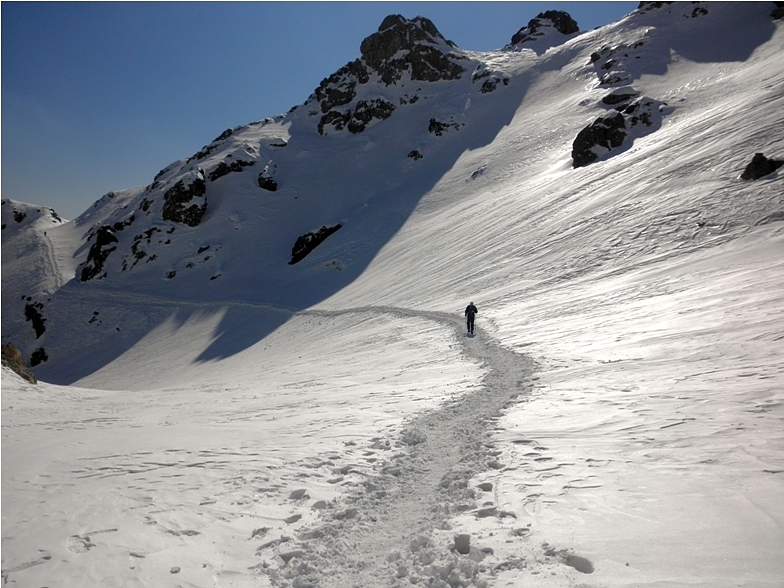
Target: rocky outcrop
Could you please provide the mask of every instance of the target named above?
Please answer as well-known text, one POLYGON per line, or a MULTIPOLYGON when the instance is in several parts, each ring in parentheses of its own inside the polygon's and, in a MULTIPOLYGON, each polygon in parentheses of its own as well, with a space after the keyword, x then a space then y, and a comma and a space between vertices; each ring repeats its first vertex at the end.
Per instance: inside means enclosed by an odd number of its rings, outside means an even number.
POLYGON ((183 180, 179 180, 175 185, 164 193, 163 220, 178 222, 193 227, 198 226, 206 210, 207 204, 205 193, 206 189, 203 173, 199 171, 194 181, 186 185, 183 180))
POLYGON ((753 157, 751 162, 747 165, 740 177, 745 180, 754 180, 759 179, 772 173, 784 165, 784 161, 769 159, 762 153, 756 153, 753 157))
POLYGON ((396 107, 386 100, 380 98, 372 100, 360 100, 357 104, 356 108, 351 118, 348 123, 348 130, 353 133, 361 133, 372 120, 383 120, 391 116, 396 107))
POLYGON ((36 335, 36 339, 40 338, 46 331, 45 324, 46 320, 41 313, 43 309, 43 304, 39 302, 25 304, 25 317, 26 321, 31 322, 36 335))
POLYGON ((771 16, 774 20, 784 19, 784 2, 778 2, 774 2, 776 8, 772 11, 771 16))
MULTIPOLYGON (((361 58, 349 63, 321 82, 308 102, 318 102, 321 116, 317 127, 320 134, 325 134, 331 129, 337 131, 346 129, 353 133, 361 133, 372 121, 387 119, 395 110, 395 105, 383 98, 359 99, 358 86, 369 84, 374 77, 383 86, 395 85, 406 79, 424 82, 458 79, 466 69, 461 63, 463 56, 452 51, 454 44, 446 40, 428 19, 421 17, 408 20, 399 15, 392 15, 385 18, 377 32, 364 39, 360 46, 361 58)), ((401 99, 401 105, 416 102, 417 96, 401 99)))
POLYGON ((253 166, 256 162, 252 161, 235 160, 228 163, 225 161, 221 161, 212 172, 209 173, 209 180, 213 182, 220 178, 233 172, 241 172, 246 167, 253 166))
POLYGON ((563 35, 571 35, 579 32, 579 27, 574 19, 567 13, 563 11, 551 10, 538 14, 535 18, 530 20, 527 26, 520 29, 511 39, 511 45, 514 46, 538 40, 546 35, 549 30, 554 30, 563 35))
POLYGON ((272 161, 270 161, 258 176, 258 184, 260 188, 270 191, 276 191, 278 187, 277 181, 273 178, 276 167, 272 161))
POLYGON ((390 15, 383 20, 377 32, 363 40, 360 47, 362 58, 369 68, 378 74, 384 84, 389 85, 397 83, 407 71, 412 80, 433 82, 437 81, 458 79, 466 69, 449 54, 444 52, 444 44, 453 48, 454 44, 446 40, 429 19, 419 16, 410 21, 399 15, 390 15))
POLYGON ((693 2, 689 3, 683 2, 678 3, 669 1, 661 2, 654 2, 644 1, 639 3, 637 11, 643 13, 661 9, 675 4, 683 7, 685 10, 684 16, 691 16, 691 18, 696 18, 700 16, 707 15, 708 11, 706 7, 702 6, 703 2, 693 2), (691 8, 691 14, 688 13, 688 8, 691 8))
POLYGON ((453 121, 450 116, 450 120, 446 122, 436 120, 435 118, 431 118, 429 122, 428 131, 436 136, 442 136, 443 134, 451 129, 455 130, 459 130, 462 126, 460 123, 453 121))
POLYGON ((605 115, 598 118, 579 132, 573 143, 572 154, 574 168, 582 167, 596 161, 603 155, 617 151, 622 147, 630 145, 635 137, 640 137, 655 131, 660 127, 662 114, 663 103, 644 96, 628 103, 621 104, 614 113, 605 115))
POLYGON ((596 71, 600 86, 611 86, 629 83, 632 78, 628 65, 635 60, 643 58, 640 49, 644 44, 643 40, 628 44, 623 43, 611 46, 605 46, 591 55, 591 61, 596 71))
POLYGON ((317 232, 310 232, 298 237, 292 250, 290 265, 294 265, 303 259, 328 237, 341 228, 343 225, 337 224, 330 227, 322 226, 317 232))
POLYGON ((574 168, 585 166, 597 160, 601 152, 607 152, 620 147, 623 143, 627 135, 625 119, 621 113, 597 118, 593 123, 581 130, 573 142, 572 155, 574 168))
POLYGON ((10 369, 27 381, 33 384, 37 384, 37 380, 33 373, 29 371, 23 359, 20 351, 13 345, 10 343, 2 346, 2 365, 10 369))
POLYGON ((32 368, 44 362, 48 361, 48 355, 43 347, 39 347, 31 353, 30 364, 32 368))
POLYGON ((95 240, 89 251, 86 262, 83 264, 80 276, 80 281, 85 282, 100 276, 103 272, 105 263, 112 251, 116 250, 118 241, 111 227, 107 226, 102 226, 96 232, 94 236, 95 240))
POLYGON ((476 83, 482 80, 482 85, 480 88, 480 92, 484 94, 495 91, 499 83, 503 83, 504 87, 510 83, 510 79, 508 75, 498 72, 494 72, 488 69, 486 65, 482 64, 476 68, 472 74, 472 83, 476 83))

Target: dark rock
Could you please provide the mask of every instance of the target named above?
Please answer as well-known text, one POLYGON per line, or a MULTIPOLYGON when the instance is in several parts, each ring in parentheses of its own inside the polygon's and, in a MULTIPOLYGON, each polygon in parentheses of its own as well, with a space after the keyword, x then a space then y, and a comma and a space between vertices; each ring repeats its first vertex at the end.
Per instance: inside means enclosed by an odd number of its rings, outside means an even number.
POLYGON ((666 2, 658 1, 641 1, 638 6, 638 10, 643 12, 647 12, 652 10, 656 10, 668 5, 675 4, 671 1, 664 1, 666 2))
POLYGON ((27 217, 26 213, 20 211, 14 210, 13 215, 15 222, 20 223, 27 217))
POLYGON ((331 125, 338 131, 343 129, 348 123, 351 120, 352 114, 350 110, 341 112, 333 110, 322 116, 318 125, 318 130, 319 134, 323 135, 325 126, 331 125))
POLYGON ((48 361, 48 356, 43 347, 35 349, 31 356, 30 363, 31 367, 34 367, 44 362, 48 361))
POLYGON ((342 67, 328 78, 324 79, 314 93, 316 98, 320 103, 322 113, 326 113, 336 107, 350 103, 356 96, 356 85, 368 83, 369 75, 363 63, 358 59, 342 67))
POLYGON ((756 180, 772 173, 784 165, 784 161, 769 159, 762 153, 756 153, 741 175, 741 179, 748 180, 756 180))
POLYGON ((459 130, 461 124, 454 122, 443 122, 439 121, 434 118, 430 118, 429 124, 428 131, 433 134, 437 136, 442 136, 444 132, 445 132, 451 129, 459 130))
POLYGON ((354 134, 362 132, 369 123, 373 120, 383 120, 391 116, 395 109, 394 105, 387 101, 381 98, 373 100, 362 100, 358 102, 353 115, 348 123, 348 130, 354 134))
POLYGON ((260 188, 270 191, 276 191, 278 187, 277 182, 272 178, 276 168, 273 162, 270 161, 265 167, 258 177, 258 184, 260 188))
POLYGON ((534 41, 546 34, 542 29, 549 28, 553 28, 563 35, 570 35, 579 32, 579 27, 572 17, 567 13, 563 11, 550 10, 539 14, 535 18, 530 20, 527 26, 522 28, 511 38, 511 45, 534 41))
POLYGON ((179 180, 175 185, 164 193, 163 220, 178 222, 193 227, 198 226, 206 210, 207 204, 205 195, 206 187, 203 175, 199 172, 198 176, 191 184, 185 185, 183 180, 179 180))
POLYGON ((12 344, 10 343, 2 346, 2 365, 10 369, 27 381, 33 384, 37 384, 37 380, 33 373, 29 371, 23 359, 20 351, 12 344))
POLYGON ((278 186, 276 181, 270 177, 264 175, 264 173, 261 173, 258 178, 258 183, 259 187, 269 191, 276 191, 278 186))
POLYGON ((329 227, 323 226, 317 231, 308 233, 298 237, 292 250, 292 256, 289 264, 294 265, 303 259, 328 237, 343 226, 339 224, 329 227))
POLYGON ((134 215, 132 215, 126 219, 122 221, 118 221, 111 226, 113 232, 119 232, 123 230, 127 227, 132 225, 135 219, 134 215))
MULTIPOLYGON (((349 63, 327 78, 323 80, 310 99, 318 101, 321 115, 318 125, 318 133, 324 135, 329 125, 338 132, 346 128, 353 133, 361 133, 372 120, 384 120, 394 112, 394 106, 385 99, 361 100, 356 106, 351 106, 357 96, 357 86, 369 83, 372 74, 377 75, 381 83, 388 85, 396 84, 405 74, 415 81, 434 81, 458 79, 466 69, 459 62, 464 56, 452 53, 453 44, 443 38, 431 21, 421 16, 409 21, 398 14, 386 17, 377 32, 364 39, 360 47, 362 58, 349 63)), ((401 104, 416 102, 418 97, 401 98, 401 104)))
POLYGON ((585 166, 597 160, 598 156, 594 149, 597 145, 607 150, 611 150, 621 146, 626 136, 625 118, 619 113, 598 118, 590 125, 584 128, 577 136, 573 143, 572 155, 574 168, 585 166))
POLYGON ((594 122, 583 129, 578 134, 573 143, 572 155, 574 168, 582 167, 598 160, 600 155, 617 150, 626 143, 631 141, 630 134, 634 129, 636 136, 642 136, 655 131, 660 127, 662 114, 661 110, 663 103, 646 97, 642 97, 629 104, 624 104, 616 114, 610 114, 597 118, 594 122))
POLYGON ((89 251, 86 262, 83 264, 80 276, 80 281, 85 282, 91 280, 103 272, 103 267, 111 252, 117 249, 118 240, 109 226, 101 226, 94 235, 95 241, 89 251))
MULTIPOLYGON (((136 236, 135 235, 131 248, 134 260, 132 267, 142 259, 148 256, 148 254, 145 250, 141 249, 142 242, 145 241, 147 245, 149 245, 153 234, 161 231, 157 227, 153 227, 136 236)), ((148 257, 148 261, 153 261, 157 256, 153 255, 148 257)), ((123 270, 127 268, 124 267, 123 270)))
POLYGON ((776 20, 784 18, 784 2, 774 2, 776 8, 772 11, 771 15, 772 19, 776 20))
POLYGON ((369 68, 378 73, 382 81, 387 85, 393 84, 401 79, 403 72, 409 71, 412 80, 425 81, 454 80, 459 78, 465 70, 462 66, 454 61, 452 57, 436 46, 442 44, 455 46, 443 37, 432 22, 424 17, 419 16, 409 21, 400 15, 390 15, 384 19, 378 31, 362 41, 360 48, 362 58, 369 68))
POLYGON ((407 157, 415 160, 419 160, 423 158, 423 156, 418 150, 414 150, 409 153, 407 157))
POLYGON ((241 172, 246 167, 254 166, 255 162, 251 161, 236 160, 228 164, 224 161, 221 161, 211 173, 210 171, 209 178, 211 182, 213 182, 220 178, 233 172, 241 172))
POLYGON ((32 322, 33 328, 36 334, 36 339, 43 335, 46 330, 45 325, 46 320, 42 315, 40 311, 43 310, 43 304, 39 302, 29 303, 25 305, 25 318, 27 322, 32 322))

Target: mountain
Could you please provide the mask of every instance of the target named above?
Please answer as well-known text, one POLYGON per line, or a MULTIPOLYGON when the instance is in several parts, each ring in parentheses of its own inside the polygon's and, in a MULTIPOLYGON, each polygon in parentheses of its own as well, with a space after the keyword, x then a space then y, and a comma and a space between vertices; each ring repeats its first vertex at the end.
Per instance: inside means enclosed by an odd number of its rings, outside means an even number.
POLYGON ((142 586, 176 576, 194 585, 267 582, 275 586, 502 585, 569 586, 594 578, 598 585, 717 586, 773 586, 780 579, 782 436, 782 269, 784 77, 781 10, 772 3, 646 3, 616 23, 583 33, 565 12, 546 11, 521 28, 498 51, 476 52, 456 47, 426 18, 391 15, 361 44, 359 57, 323 80, 304 103, 281 115, 229 129, 192 156, 170 163, 147 186, 108 193, 72 222, 45 208, 3 200, 2 342, 16 344, 43 385, 25 385, 4 372, 4 493, 18 514, 7 523, 18 534, 39 523, 23 495, 29 490, 44 503, 52 475, 75 492, 53 498, 52 512, 69 513, 74 497, 108 496, 74 523, 57 517, 68 551, 10 542, 3 555, 6 577, 57 570, 75 583, 102 581, 71 554, 107 548, 113 576, 139 572, 142 586), (463 338, 460 322, 469 300, 479 307, 477 340, 463 338), (209 532, 231 547, 219 556, 206 542, 209 532), (762 174, 741 178, 754 159, 762 174), (451 535, 469 535, 451 546, 451 535))

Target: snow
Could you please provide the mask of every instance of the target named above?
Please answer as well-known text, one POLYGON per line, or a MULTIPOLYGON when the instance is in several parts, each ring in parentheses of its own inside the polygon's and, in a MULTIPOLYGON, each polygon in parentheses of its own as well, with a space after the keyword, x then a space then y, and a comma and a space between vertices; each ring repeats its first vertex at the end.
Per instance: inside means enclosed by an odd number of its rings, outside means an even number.
MULTIPOLYGON (((84 239, 90 227, 127 217, 142 190, 119 192, 75 221, 46 231, 57 251, 39 278, 20 272, 43 228, 28 229, 24 248, 3 231, 3 335, 31 330, 14 308, 23 294, 44 297, 51 360, 35 371, 44 382, 33 386, 2 369, 2 563, 4 583, 21 585, 342 586, 535 586, 773 587, 782 585, 784 541, 784 279, 781 172, 752 183, 737 178, 755 151, 783 158, 782 22, 769 20, 770 4, 705 4, 709 14, 691 18, 692 4, 633 14, 610 26, 578 35, 538 56, 528 50, 469 55, 511 82, 484 96, 469 80, 428 85, 424 97, 354 137, 342 132, 319 138, 306 109, 236 130, 227 144, 199 166, 252 146, 265 166, 272 159, 280 191, 250 198, 257 173, 227 175, 204 227, 176 229, 177 242, 154 262, 91 284, 65 283, 85 254, 84 239), (643 40, 624 68, 635 91, 668 104, 659 129, 599 163, 572 170, 570 145, 579 130, 606 112, 591 53, 643 40), (292 236, 335 221, 345 225, 299 265, 286 265, 292 236), (465 125, 439 137, 420 131, 432 116, 445 123, 450 116, 465 125), (479 307, 476 338, 465 337, 462 312, 470 299, 479 307), (177 267, 177 280, 163 280, 161 267, 177 267), (418 162, 405 157, 415 147, 426 156, 418 162), (184 261, 202 263, 184 276, 184 261), (214 259, 195 251, 208 243, 214 259)), ((181 159, 160 180, 189 173, 181 159)), ((398 104, 393 87, 383 95, 398 104)))

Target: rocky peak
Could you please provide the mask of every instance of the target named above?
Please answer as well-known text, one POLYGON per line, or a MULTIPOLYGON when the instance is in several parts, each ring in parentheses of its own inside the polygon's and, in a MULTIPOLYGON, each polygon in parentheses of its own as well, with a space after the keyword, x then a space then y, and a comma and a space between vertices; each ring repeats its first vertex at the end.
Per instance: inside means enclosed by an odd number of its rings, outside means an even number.
POLYGON ((399 15, 390 15, 384 19, 378 31, 361 42, 360 51, 364 62, 372 70, 378 73, 381 79, 387 86, 399 81, 405 71, 410 71, 411 79, 421 81, 436 81, 444 79, 458 79, 465 69, 450 59, 449 53, 455 45, 444 38, 430 20, 421 16, 408 20, 399 15))
POLYGON ((538 40, 546 35, 549 31, 553 30, 563 35, 570 35, 579 32, 579 28, 575 20, 567 13, 563 11, 552 10, 540 13, 535 18, 530 20, 527 26, 522 28, 511 38, 511 45, 517 45, 538 40))
POLYGON ((319 134, 324 134, 328 126, 340 131, 347 127, 351 133, 361 132, 372 119, 382 120, 392 114, 396 106, 385 99, 358 100, 357 87, 376 81, 384 86, 395 85, 407 78, 413 81, 428 82, 459 79, 466 69, 460 62, 465 59, 452 42, 445 39, 429 19, 419 16, 409 20, 399 14, 385 17, 377 31, 363 40, 360 46, 361 57, 349 63, 321 82, 308 102, 318 101, 322 115, 318 125, 319 134))

